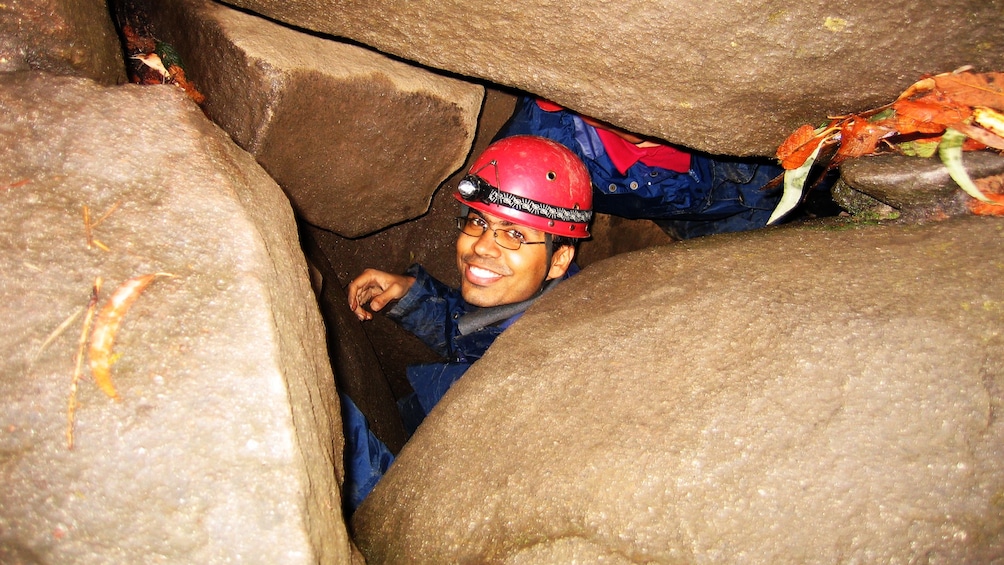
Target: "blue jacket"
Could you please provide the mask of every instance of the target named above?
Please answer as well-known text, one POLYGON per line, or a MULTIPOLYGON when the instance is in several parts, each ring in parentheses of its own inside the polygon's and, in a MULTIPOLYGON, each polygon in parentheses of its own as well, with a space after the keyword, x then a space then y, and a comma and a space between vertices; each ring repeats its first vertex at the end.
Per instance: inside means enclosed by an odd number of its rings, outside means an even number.
MULTIPOLYGON (((488 309, 476 308, 465 301, 458 289, 451 288, 433 277, 420 265, 412 265, 405 273, 417 279, 408 292, 385 315, 416 336, 437 353, 446 358, 446 362, 408 366, 407 377, 416 394, 400 400, 399 405, 407 430, 412 433, 454 382, 459 379, 474 362, 481 358, 498 336, 521 316, 527 307, 543 293, 521 303, 488 309)), ((554 281, 544 289, 548 290, 558 281, 554 281)), ((579 269, 572 268, 566 277, 579 269)))
POLYGON ((518 102, 515 113, 496 137, 500 138, 523 134, 547 137, 568 147, 586 164, 594 186, 594 211, 632 219, 651 219, 681 239, 716 233, 746 230, 765 226, 780 197, 781 190, 762 190, 766 184, 783 173, 781 167, 771 161, 714 156, 696 152, 691 152, 691 165, 689 173, 681 173, 637 162, 622 175, 610 160, 594 127, 586 123, 575 113, 567 110, 545 111, 530 97, 523 96, 518 102))
MULTIPOLYGON (((549 282, 540 293, 523 302, 490 308, 476 308, 465 301, 460 292, 435 279, 421 265, 412 265, 405 273, 416 278, 408 293, 386 312, 387 316, 418 337, 432 349, 446 358, 447 362, 409 366, 407 376, 415 392, 398 402, 406 429, 411 434, 446 392, 476 360, 480 359, 499 335, 520 317, 530 304, 560 281, 579 271, 573 262, 563 278, 549 282)), ((345 510, 351 515, 393 463, 394 455, 371 431, 364 415, 347 395, 340 394, 345 442, 345 510)))

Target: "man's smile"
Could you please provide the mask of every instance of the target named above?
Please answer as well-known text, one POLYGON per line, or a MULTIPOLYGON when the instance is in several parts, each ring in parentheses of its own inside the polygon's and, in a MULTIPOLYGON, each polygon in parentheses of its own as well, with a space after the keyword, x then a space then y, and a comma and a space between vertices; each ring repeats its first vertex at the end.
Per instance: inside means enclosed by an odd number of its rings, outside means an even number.
POLYGON ((488 285, 502 278, 503 275, 491 270, 468 263, 466 265, 466 277, 468 281, 475 285, 484 286, 488 285))

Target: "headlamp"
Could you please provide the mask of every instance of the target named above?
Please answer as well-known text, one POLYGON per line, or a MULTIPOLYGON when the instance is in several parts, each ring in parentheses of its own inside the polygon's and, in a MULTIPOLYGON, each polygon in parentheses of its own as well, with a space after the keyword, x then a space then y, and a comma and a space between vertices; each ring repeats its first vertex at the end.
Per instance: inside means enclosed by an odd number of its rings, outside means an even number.
POLYGON ((477 175, 468 174, 462 179, 458 185, 458 192, 464 200, 472 202, 485 202, 493 187, 486 181, 477 175))

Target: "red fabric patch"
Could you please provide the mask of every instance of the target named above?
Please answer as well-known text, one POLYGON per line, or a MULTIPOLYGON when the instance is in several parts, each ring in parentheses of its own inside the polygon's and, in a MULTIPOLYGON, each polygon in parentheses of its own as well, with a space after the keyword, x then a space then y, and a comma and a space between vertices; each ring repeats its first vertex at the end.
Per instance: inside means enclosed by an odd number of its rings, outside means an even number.
POLYGON ((537 98, 536 102, 541 109, 548 112, 552 112, 559 111, 564 109, 563 107, 552 102, 537 98))
POLYGON ((657 167, 682 173, 690 172, 690 154, 666 145, 660 145, 648 147, 639 147, 622 138, 615 133, 601 128, 596 128, 599 137, 603 143, 608 156, 622 175, 632 166, 639 161, 648 166, 657 167))
MULTIPOLYGON (((690 154, 675 148, 665 145, 661 145, 650 147, 639 147, 629 142, 613 132, 602 128, 595 128, 606 151, 612 162, 622 175, 635 163, 640 162, 651 167, 657 167, 681 173, 689 173, 690 165, 690 154)), ((548 112, 564 111, 563 107, 552 102, 537 98, 536 103, 541 109, 548 112)))

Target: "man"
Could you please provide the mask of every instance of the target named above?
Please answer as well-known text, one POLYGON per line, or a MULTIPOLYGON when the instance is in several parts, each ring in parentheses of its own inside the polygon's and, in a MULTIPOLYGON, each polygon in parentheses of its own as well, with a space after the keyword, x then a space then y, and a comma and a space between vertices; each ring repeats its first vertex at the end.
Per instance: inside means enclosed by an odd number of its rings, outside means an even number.
MULTIPOLYGON (((536 299, 574 271, 575 242, 588 236, 592 210, 592 189, 586 167, 569 149, 556 142, 536 136, 514 136, 492 143, 474 163, 459 185, 456 197, 461 203, 456 246, 457 267, 462 277, 460 289, 453 289, 430 276, 421 266, 413 265, 402 276, 368 268, 347 286, 349 306, 362 322, 396 301, 386 314, 449 361, 409 368, 408 376, 416 395, 401 404, 406 424, 412 431, 449 388, 536 299)), ((363 500, 394 459, 366 428, 364 419, 350 399, 343 398, 348 459, 346 482, 350 512, 363 500)))
POLYGON ((781 196, 780 179, 784 170, 773 161, 719 157, 679 149, 657 140, 647 139, 571 111, 545 100, 523 95, 512 117, 496 138, 532 134, 555 140, 571 149, 586 165, 595 188, 594 203, 595 211, 633 219, 650 219, 675 239, 686 239, 711 234, 746 230, 764 227, 781 196))

